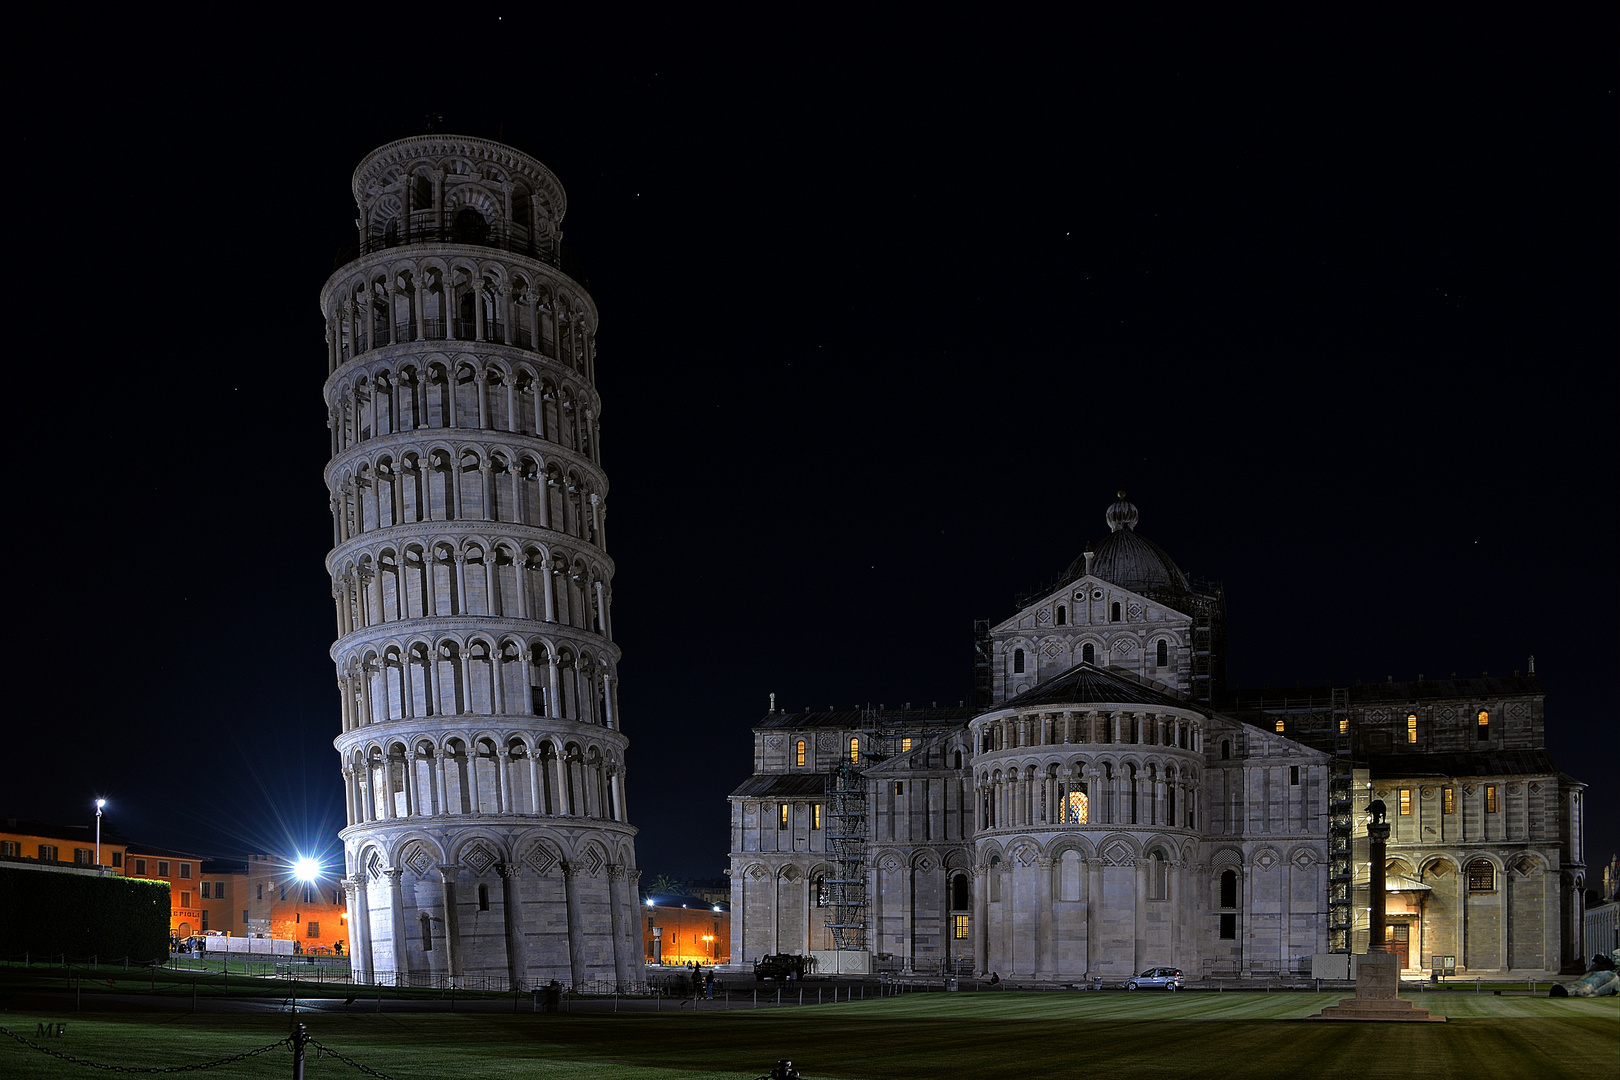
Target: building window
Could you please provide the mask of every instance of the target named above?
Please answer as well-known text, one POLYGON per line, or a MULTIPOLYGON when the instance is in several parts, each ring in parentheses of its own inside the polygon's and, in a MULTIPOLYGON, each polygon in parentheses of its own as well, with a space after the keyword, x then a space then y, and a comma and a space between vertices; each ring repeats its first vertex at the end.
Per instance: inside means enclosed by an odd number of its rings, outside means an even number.
POLYGON ((1062 605, 1058 605, 1056 609, 1055 624, 1060 626, 1066 624, 1066 607, 1062 605))
POLYGON ((779 805, 779 830, 783 830, 788 829, 790 809, 788 803, 783 803, 779 805))
POLYGON ((167 879, 170 875, 170 865, 168 861, 164 860, 160 860, 157 864, 157 875, 167 879))
POLYGON ((1156 666, 1163 669, 1169 665, 1168 654, 1168 644, 1166 640, 1160 639, 1157 644, 1156 666))
POLYGON ((315 891, 313 885, 307 883, 303 886, 302 893, 302 902, 306 904, 312 904, 316 902, 315 891))
POLYGON ((812 828, 818 830, 822 828, 822 804, 812 804, 812 828))
POLYGON ((92 865, 94 858, 94 853, 93 849, 85 848, 76 848, 74 852, 74 861, 76 865, 87 866, 92 865))
POLYGON ((1085 643, 1082 648, 1082 662, 1090 664, 1095 664, 1095 650, 1094 645, 1090 643, 1085 643))
POLYGON ((1496 813, 1498 809, 1497 787, 1493 785, 1487 785, 1485 791, 1485 812, 1490 813, 1496 813))
POLYGON ((969 936, 969 924, 970 916, 966 914, 955 914, 953 918, 953 939, 958 940, 967 940, 969 936))
POLYGON ((489 890, 487 884, 479 884, 477 894, 479 911, 490 911, 489 890))
POLYGON ((1450 814, 1455 813, 1455 792, 1453 787, 1445 787, 1442 792, 1443 810, 1443 814, 1450 814))
POLYGON ((123 864, 123 853, 119 851, 114 851, 111 856, 112 860, 112 866, 116 868, 122 868, 123 864))
POLYGON ((1300 782, 1300 773, 1299 766, 1290 766, 1290 786, 1298 786, 1300 782))
POLYGON ((1489 711, 1481 709, 1477 715, 1477 741, 1488 741, 1489 735, 1489 711))
POLYGON ((262 883, 257 884, 257 892, 256 899, 262 902, 264 894, 264 888, 262 883))
POLYGON ((286 899, 286 893, 287 891, 285 883, 279 886, 279 899, 284 902, 286 899))
POLYGON ((191 864, 187 863, 179 863, 180 874, 179 875, 181 879, 189 879, 192 877, 191 868, 191 864))
POLYGON ((858 737, 852 737, 849 742, 849 759, 851 763, 859 764, 860 759, 860 746, 858 737))
POLYGON ((203 909, 200 913, 200 928, 202 932, 206 933, 210 930, 209 919, 209 910, 203 909))
POLYGON ((433 948, 432 923, 429 915, 422 913, 419 919, 422 948, 424 952, 431 952, 433 948))
POLYGON ((1399 800, 1399 813, 1403 816, 1410 816, 1412 809, 1412 796, 1411 789, 1403 788, 1399 790, 1398 798, 1399 800))
POLYGON ((211 899, 211 886, 209 882, 203 881, 200 887, 200 894, 202 899, 211 899))
POLYGON ((893 781, 893 794, 899 796, 904 794, 904 781, 893 781))
POLYGON ((0 856, 11 857, 20 857, 20 844, 13 841, 0 841, 0 856))
POLYGON ((1223 739, 1221 743, 1221 760, 1229 760, 1231 755, 1231 741, 1223 739))
POLYGON ((307 938, 316 939, 320 938, 320 923, 313 921, 307 923, 307 938))
POLYGON ((146 872, 146 860, 142 859, 135 859, 135 876, 145 876, 146 872))
POLYGON ((1110 622, 1121 622, 1121 605, 1118 601, 1111 603, 1110 610, 1110 622))
POLYGON ((1417 727, 1418 719, 1416 713, 1408 713, 1406 720, 1406 740, 1408 744, 1415 744, 1417 741, 1417 727))
POLYGON ((1236 872, 1230 868, 1221 873, 1220 884, 1220 908, 1237 908, 1238 884, 1238 878, 1236 872))
POLYGON ((1342 718, 1339 722, 1338 730, 1341 735, 1348 733, 1349 723, 1349 718, 1342 718))
POLYGON ((41 844, 38 848, 38 858, 42 861, 56 861, 58 857, 59 851, 58 847, 54 845, 41 844))
POLYGON ((214 894, 217 899, 225 899, 225 883, 222 881, 216 881, 214 884, 214 894))
POLYGON ((968 877, 964 874, 958 874, 951 879, 951 909, 957 911, 965 911, 971 907, 971 887, 968 877))
POLYGON ((242 923, 245 928, 249 921, 249 909, 242 909, 242 923))
POLYGON ((180 892, 180 908, 191 908, 191 893, 188 889, 180 892))
POLYGON ((806 743, 804 740, 798 740, 795 744, 795 765, 799 767, 805 767, 807 758, 806 743))
POLYGON ((830 902, 830 893, 824 876, 818 876, 814 881, 815 906, 819 908, 828 906, 830 902))
POLYGON ((1481 859, 1469 864, 1467 870, 1468 886, 1469 892, 1491 892, 1495 890, 1494 867, 1488 861, 1481 859))
POLYGON ((1225 913, 1220 915, 1219 939, 1224 940, 1235 940, 1237 935, 1236 930, 1236 914, 1230 913, 1225 913))
POLYGON ((1014 650, 1013 665, 1013 672, 1017 674, 1025 673, 1025 654, 1023 649, 1019 648, 1014 650))
POLYGON ((1075 824, 1087 824, 1089 820, 1089 802, 1087 794, 1082 791, 1069 791, 1061 807, 1060 818, 1060 823, 1075 824))
POLYGON ((1162 851, 1156 849, 1149 854, 1149 900, 1168 900, 1168 864, 1162 851))
POLYGON ((1285 721, 1279 718, 1279 719, 1275 721, 1274 728, 1275 732, 1279 734, 1285 733, 1285 721))
POLYGON ((908 753, 912 750, 913 741, 912 737, 904 737, 901 742, 901 753, 908 753))

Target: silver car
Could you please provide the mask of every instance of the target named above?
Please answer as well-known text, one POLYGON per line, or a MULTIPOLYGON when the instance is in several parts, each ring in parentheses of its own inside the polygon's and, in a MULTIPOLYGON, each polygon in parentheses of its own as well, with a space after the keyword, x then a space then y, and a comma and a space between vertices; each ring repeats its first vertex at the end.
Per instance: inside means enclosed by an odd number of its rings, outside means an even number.
POLYGON ((1132 991, 1140 989, 1162 989, 1173 992, 1185 988, 1185 982, 1182 971, 1172 967, 1158 967, 1144 971, 1127 982, 1126 989, 1132 991))

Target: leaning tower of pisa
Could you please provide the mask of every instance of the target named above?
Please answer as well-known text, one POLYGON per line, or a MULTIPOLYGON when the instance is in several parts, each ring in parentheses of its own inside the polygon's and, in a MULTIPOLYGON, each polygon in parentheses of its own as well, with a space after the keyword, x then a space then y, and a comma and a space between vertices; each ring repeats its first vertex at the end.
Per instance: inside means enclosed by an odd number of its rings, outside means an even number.
POLYGON ((611 612, 613 566, 605 547, 606 476, 600 464, 595 305, 561 254, 565 192, 545 165, 504 145, 477 139, 428 134, 385 145, 362 160, 352 179, 359 235, 323 289, 331 459, 325 471, 335 523, 328 561, 339 629, 333 652, 342 705, 342 732, 336 739, 347 796, 346 879, 356 977, 390 984, 475 980, 635 985, 644 978, 632 826, 628 823, 611 612))

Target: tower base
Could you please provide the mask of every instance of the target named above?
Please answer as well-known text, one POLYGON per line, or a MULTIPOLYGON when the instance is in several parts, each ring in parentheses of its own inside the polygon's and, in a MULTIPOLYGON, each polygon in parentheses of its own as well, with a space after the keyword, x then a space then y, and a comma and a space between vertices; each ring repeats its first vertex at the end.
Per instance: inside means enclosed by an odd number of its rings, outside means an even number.
POLYGON ((1370 953, 1357 957, 1357 991, 1354 997, 1347 998, 1307 1019, 1315 1020, 1421 1022, 1445 1022, 1445 1017, 1431 1015, 1428 1010, 1398 997, 1399 979, 1398 957, 1391 953, 1370 953))

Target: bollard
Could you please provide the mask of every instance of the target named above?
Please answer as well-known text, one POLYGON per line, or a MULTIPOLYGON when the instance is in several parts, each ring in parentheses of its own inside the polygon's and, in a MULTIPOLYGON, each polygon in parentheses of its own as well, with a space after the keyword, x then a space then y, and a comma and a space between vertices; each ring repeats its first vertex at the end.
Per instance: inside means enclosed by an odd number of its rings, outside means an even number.
POLYGON ((803 1006, 804 1003, 803 998, 803 987, 801 986, 799 990, 799 1005, 803 1006))
POLYGON ((293 1080, 304 1080, 305 1046, 309 1040, 305 1025, 301 1023, 296 1026, 292 1038, 294 1055, 293 1070, 293 1080))

